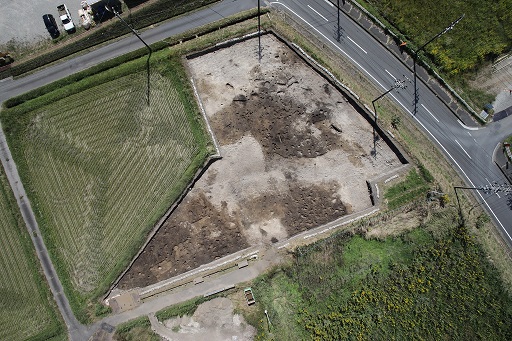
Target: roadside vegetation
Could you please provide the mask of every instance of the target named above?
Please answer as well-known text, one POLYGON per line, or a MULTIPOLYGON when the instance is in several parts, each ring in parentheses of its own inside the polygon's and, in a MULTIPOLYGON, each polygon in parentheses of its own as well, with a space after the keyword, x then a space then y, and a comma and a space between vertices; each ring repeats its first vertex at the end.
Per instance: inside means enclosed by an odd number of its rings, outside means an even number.
POLYGON ((66 339, 65 329, 50 291, 42 272, 30 237, 20 214, 5 174, 1 167, 0 177, 0 266, 2 270, 0 274, 0 339, 13 341, 22 340, 62 340, 66 339))
POLYGON ((420 174, 417 173, 416 169, 412 169, 408 174, 405 180, 389 188, 386 192, 384 197, 387 201, 387 205, 390 210, 395 209, 414 200, 425 196, 429 189, 431 184, 434 180, 428 171, 424 167, 420 166, 420 174))
POLYGON ((248 321, 259 329, 257 340, 294 340, 303 339, 324 340, 357 339, 363 340, 418 339, 434 340, 443 339, 466 339, 509 340, 512 336, 512 328, 509 322, 512 317, 512 299, 503 286, 498 273, 474 238, 458 222, 449 208, 436 211, 417 228, 394 237, 368 239, 363 232, 357 233, 342 232, 315 244, 296 249, 291 263, 257 279, 251 286, 259 299, 256 307, 249 314, 248 321), (271 322, 270 329, 263 313, 264 308, 268 310, 271 322))
POLYGON ((148 316, 143 316, 143 317, 128 321, 118 326, 113 337, 113 340, 118 341, 157 341, 162 340, 156 333, 152 331, 150 322, 148 316))
POLYGON ((487 1, 483 2, 475 0, 461 1, 452 1, 446 0, 431 2, 412 0, 399 1, 395 0, 376 1, 372 0, 359 0, 359 2, 373 14, 380 19, 406 43, 409 51, 416 51, 455 20, 465 13, 464 19, 459 22, 452 31, 443 35, 425 47, 425 55, 435 63, 435 69, 439 72, 467 98, 476 109, 482 109, 486 103, 492 102, 494 95, 485 93, 469 86, 469 81, 477 74, 478 70, 492 62, 504 53, 510 52, 512 48, 512 2, 508 0, 487 1))

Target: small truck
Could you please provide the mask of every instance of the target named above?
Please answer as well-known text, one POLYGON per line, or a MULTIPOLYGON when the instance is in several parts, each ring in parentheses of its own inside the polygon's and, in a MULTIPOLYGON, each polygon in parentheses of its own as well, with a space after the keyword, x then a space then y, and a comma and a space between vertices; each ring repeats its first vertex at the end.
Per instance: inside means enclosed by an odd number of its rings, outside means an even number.
POLYGON ((244 288, 244 293, 247 303, 249 306, 255 303, 255 301, 253 293, 251 288, 246 288, 245 290, 244 288))
POLYGON ((59 16, 66 31, 66 32, 71 33, 75 31, 76 29, 71 17, 70 13, 66 5, 62 3, 62 5, 57 6, 59 16))

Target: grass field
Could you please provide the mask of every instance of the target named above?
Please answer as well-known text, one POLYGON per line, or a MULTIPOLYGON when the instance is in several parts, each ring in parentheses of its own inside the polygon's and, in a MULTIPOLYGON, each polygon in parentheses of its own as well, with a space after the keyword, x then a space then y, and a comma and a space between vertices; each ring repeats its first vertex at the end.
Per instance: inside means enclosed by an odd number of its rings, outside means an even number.
POLYGON ((3 170, 0 169, 0 267, 0 275, 0 340, 30 340, 64 339, 64 330, 48 287, 38 265, 39 264, 32 243, 17 207, 3 170))
MULTIPOLYGON (((55 95, 50 93, 3 112, 8 138, 21 175, 30 197, 47 245, 78 318, 82 320, 86 319, 78 310, 84 307, 84 299, 101 295, 137 251, 150 228, 179 195, 195 171, 205 160, 207 140, 192 96, 186 87, 187 81, 179 63, 165 58, 151 74, 151 106, 146 105, 146 74, 142 70, 106 82, 87 79, 57 91, 61 99, 47 100, 55 95), (81 89, 80 82, 86 82, 85 90, 81 89)), ((145 58, 132 63, 144 66, 145 58)))
POLYGON ((418 340, 460 339, 511 340, 512 328, 509 322, 512 317, 512 299, 505 291, 497 272, 479 246, 463 227, 456 224, 456 213, 451 210, 440 210, 420 227, 395 237, 389 237, 382 240, 369 240, 359 235, 339 234, 316 244, 298 249, 293 263, 261 277, 251 284, 259 301, 248 317, 249 322, 259 328, 257 340, 297 340, 301 339, 326 340, 418 340), (272 325, 269 332, 263 309, 268 310, 272 325))

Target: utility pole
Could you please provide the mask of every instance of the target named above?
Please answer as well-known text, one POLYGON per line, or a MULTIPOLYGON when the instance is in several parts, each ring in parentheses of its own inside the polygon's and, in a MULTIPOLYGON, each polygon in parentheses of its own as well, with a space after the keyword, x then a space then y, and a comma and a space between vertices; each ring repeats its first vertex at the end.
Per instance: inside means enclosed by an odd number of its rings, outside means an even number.
POLYGON ((152 53, 152 49, 151 48, 140 36, 137 31, 130 26, 119 14, 115 8, 110 6, 105 6, 105 9, 110 12, 114 13, 114 15, 124 23, 141 42, 145 45, 149 52, 148 57, 146 62, 147 74, 147 104, 149 107, 150 103, 150 58, 152 53))
MULTIPOLYGON (((377 101, 392 91, 396 89, 404 89, 407 87, 406 80, 404 80, 396 79, 394 85, 388 90, 380 95, 372 101, 372 104, 374 112, 374 120, 373 133, 374 147, 374 151, 375 159, 377 154, 376 147, 376 134, 375 129, 377 125, 378 114, 376 110, 375 103, 377 101)), ((404 76, 406 79, 408 78, 404 76)))
POLYGON ((419 96, 417 92, 417 80, 416 67, 418 55, 426 46, 441 36, 454 28, 456 24, 462 20, 464 18, 465 14, 464 14, 454 21, 442 31, 437 34, 418 49, 414 52, 413 61, 414 88, 414 115, 416 115, 417 111, 417 105, 419 98, 419 96))
POLYGON ((459 217, 462 224, 464 224, 464 219, 460 202, 457 191, 457 189, 464 189, 477 190, 482 191, 487 194, 490 193, 501 193, 512 194, 512 185, 502 184, 501 185, 496 182, 492 184, 486 185, 484 186, 474 187, 454 186, 457 202, 459 210, 459 217))
POLYGON ((260 16, 260 0, 258 0, 258 56, 260 64, 261 62, 261 57, 262 59, 261 52, 261 33, 260 16))
POLYGON ((339 0, 337 0, 337 41, 340 42, 340 15, 339 0))

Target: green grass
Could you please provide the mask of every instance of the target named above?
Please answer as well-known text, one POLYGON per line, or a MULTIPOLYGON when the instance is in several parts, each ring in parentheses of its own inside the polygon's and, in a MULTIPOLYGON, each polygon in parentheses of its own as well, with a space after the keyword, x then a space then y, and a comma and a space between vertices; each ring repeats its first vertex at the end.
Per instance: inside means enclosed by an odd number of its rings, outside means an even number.
POLYGON ((65 330, 56 310, 51 294, 39 266, 39 262, 34 251, 32 243, 17 207, 12 193, 2 168, 0 174, 0 267, 1 271, 0 276, 0 340, 44 340, 61 337, 65 334, 65 330))
POLYGON ((512 3, 507 0, 502 0, 481 2, 476 0, 456 1, 442 0, 434 2, 428 2, 420 0, 387 0, 381 1, 367 0, 371 5, 388 21, 396 27, 405 35, 409 42, 419 47, 426 43, 456 19, 465 14, 464 18, 457 24, 453 30, 443 35, 424 48, 442 68, 446 72, 454 74, 473 70, 485 60, 496 56, 512 47, 512 3))
POLYGON ((179 195, 207 155, 207 139, 183 69, 178 59, 169 57, 167 50, 155 55, 151 78, 151 107, 146 106, 146 75, 143 69, 145 58, 121 66, 105 73, 99 74, 25 102, 1 113, 9 144, 31 201, 47 246, 75 313, 80 320, 87 321, 84 310, 86 300, 100 296, 131 259, 154 224, 179 195))
POLYGON ((420 174, 417 173, 416 169, 411 170, 408 174, 405 180, 387 189, 384 196, 388 203, 388 209, 394 209, 415 199, 423 195, 426 195, 429 188, 429 183, 434 180, 426 168, 420 165, 420 174))
POLYGON ((200 304, 212 299, 211 297, 205 299, 202 295, 182 303, 174 305, 159 311, 155 315, 158 320, 162 322, 171 318, 176 317, 180 317, 185 315, 189 316, 193 315, 195 311, 200 304))
POLYGON ((155 333, 151 330, 151 324, 147 316, 144 316, 124 323, 118 326, 116 329, 113 339, 117 341, 159 341, 160 337, 155 333))
POLYGON ((326 340, 354 339, 367 340, 416 340, 463 339, 510 340, 512 336, 512 327, 509 322, 512 317, 512 298, 505 292, 498 273, 477 244, 463 226, 458 226, 455 211, 441 211, 420 227, 394 238, 378 241, 341 233, 334 237, 300 249, 293 264, 285 266, 257 279, 251 285, 259 300, 254 310, 248 314, 247 320, 259 330, 256 340, 297 340, 301 339, 326 340), (269 334, 263 309, 267 309, 272 322, 269 334), (432 229, 442 229, 444 233, 432 234, 432 229))

